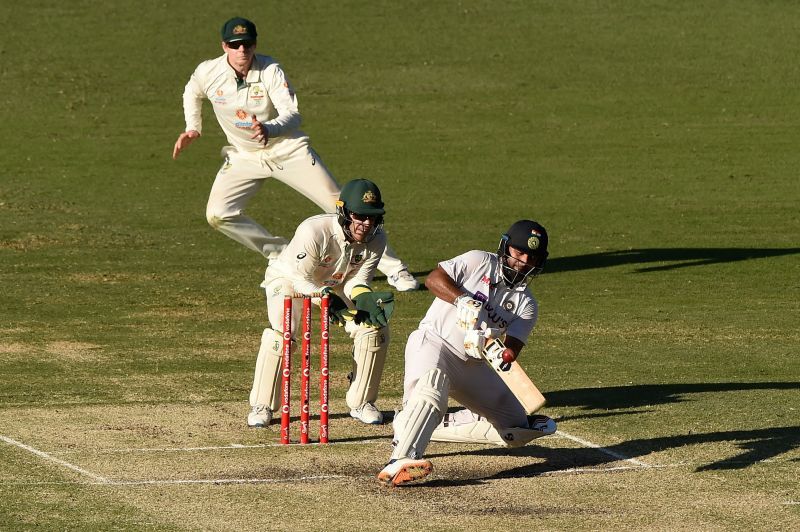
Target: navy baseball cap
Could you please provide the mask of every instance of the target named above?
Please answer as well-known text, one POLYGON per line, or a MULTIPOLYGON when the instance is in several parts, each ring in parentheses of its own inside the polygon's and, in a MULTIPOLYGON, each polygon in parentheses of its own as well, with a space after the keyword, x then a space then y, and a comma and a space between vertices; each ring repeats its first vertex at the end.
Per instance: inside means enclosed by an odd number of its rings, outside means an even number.
POLYGON ((255 24, 251 21, 247 19, 239 17, 234 17, 224 23, 221 29, 221 37, 224 42, 251 41, 256 41, 257 37, 257 32, 255 24))

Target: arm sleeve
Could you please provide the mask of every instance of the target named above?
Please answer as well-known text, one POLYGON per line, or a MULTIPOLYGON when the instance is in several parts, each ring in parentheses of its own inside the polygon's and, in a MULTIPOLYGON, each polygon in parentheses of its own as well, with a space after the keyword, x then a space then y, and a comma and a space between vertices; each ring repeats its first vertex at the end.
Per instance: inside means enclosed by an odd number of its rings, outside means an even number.
POLYGON ((266 84, 267 89, 270 99, 278 114, 277 117, 264 123, 270 137, 279 137, 299 128, 302 120, 298 107, 296 95, 280 66, 276 64, 272 69, 272 76, 266 84))
POLYGON ((183 95, 183 106, 186 125, 185 131, 195 130, 202 134, 202 118, 201 114, 202 108, 202 100, 206 96, 202 88, 200 68, 199 66, 192 75, 185 87, 183 95))

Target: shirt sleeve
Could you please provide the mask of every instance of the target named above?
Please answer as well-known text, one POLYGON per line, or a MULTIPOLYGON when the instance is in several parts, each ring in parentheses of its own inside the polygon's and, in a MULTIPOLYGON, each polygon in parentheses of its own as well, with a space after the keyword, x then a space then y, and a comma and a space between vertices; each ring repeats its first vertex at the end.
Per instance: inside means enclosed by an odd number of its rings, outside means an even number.
POLYGON ((295 271, 295 276, 293 276, 293 287, 296 292, 304 294, 309 294, 322 291, 325 288, 315 280, 314 275, 321 262, 321 252, 323 245, 319 240, 320 234, 304 223, 298 227, 295 238, 302 237, 302 251, 297 255, 295 271))
POLYGON ((266 84, 267 90, 271 101, 278 115, 277 117, 264 123, 270 137, 272 138, 281 136, 299 128, 302 120, 298 107, 296 95, 293 89, 280 66, 277 64, 271 67, 272 75, 270 79, 266 84))
POLYGON ((469 272, 478 271, 480 266, 485 261, 485 254, 477 250, 473 250, 448 260, 440 262, 439 266, 448 274, 458 287, 464 287, 469 274, 469 272))
POLYGON ((511 322, 506 332, 507 335, 515 338, 526 344, 529 337, 535 326, 538 319, 538 302, 531 297, 524 306, 518 311, 518 317, 511 322))
POLYGON ((202 134, 202 100, 206 96, 204 90, 203 92, 201 65, 193 73, 185 87, 183 95, 183 106, 186 125, 185 131, 189 131, 194 130, 202 134))

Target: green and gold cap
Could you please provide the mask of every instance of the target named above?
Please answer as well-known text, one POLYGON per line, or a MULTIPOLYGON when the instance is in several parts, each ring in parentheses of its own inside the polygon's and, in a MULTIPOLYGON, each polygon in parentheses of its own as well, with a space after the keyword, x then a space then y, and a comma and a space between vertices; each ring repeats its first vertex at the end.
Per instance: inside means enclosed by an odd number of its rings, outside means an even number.
POLYGON ((384 204, 381 198, 381 192, 375 183, 365 179, 357 179, 349 182, 342 188, 337 206, 359 215, 385 215, 384 204))
POLYGON ((257 32, 255 24, 251 21, 247 19, 239 17, 234 17, 225 22, 221 29, 221 37, 224 42, 251 41, 256 41, 257 37, 257 32))

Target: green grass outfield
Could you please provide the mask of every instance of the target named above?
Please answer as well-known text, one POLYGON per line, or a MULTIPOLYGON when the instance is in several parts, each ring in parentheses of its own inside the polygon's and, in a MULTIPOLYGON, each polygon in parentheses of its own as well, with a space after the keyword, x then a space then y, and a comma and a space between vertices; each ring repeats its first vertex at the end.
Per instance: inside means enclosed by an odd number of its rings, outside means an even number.
MULTIPOLYGON (((612 529, 790 530, 800 528, 800 184, 800 34, 800 4, 787 1, 633 1, 253 2, 236 6, 205 1, 65 2, 36 0, 0 5, 0 146, 0 529, 127 530, 612 529), (541 304, 541 320, 521 361, 550 402, 543 411, 558 420, 560 433, 517 450, 433 443, 428 449, 436 469, 427 485, 388 490, 373 479, 390 454, 391 426, 365 427, 348 418, 344 404, 348 351, 344 333, 334 334, 332 446, 280 448, 277 429, 247 430, 243 421, 264 314, 260 289, 263 259, 209 228, 204 217, 206 199, 224 141, 206 105, 206 134, 174 162, 170 150, 183 125, 180 94, 197 63, 220 53, 217 28, 233 14, 251 17, 260 26, 259 50, 278 57, 297 90, 306 132, 340 182, 364 176, 380 183, 388 208, 386 227, 395 248, 421 278, 441 260, 474 248, 494 250, 502 230, 519 217, 535 217, 551 231, 550 262, 532 286, 541 304)), ((388 413, 400 405, 404 341, 432 300, 427 291, 398 295, 390 351, 379 407, 388 413)), ((288 188, 271 181, 251 205, 250 214, 286 237, 316 208, 288 188)))

